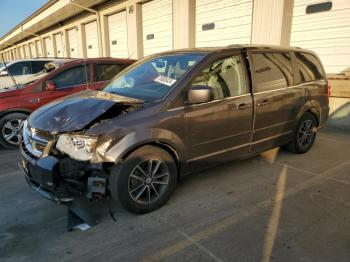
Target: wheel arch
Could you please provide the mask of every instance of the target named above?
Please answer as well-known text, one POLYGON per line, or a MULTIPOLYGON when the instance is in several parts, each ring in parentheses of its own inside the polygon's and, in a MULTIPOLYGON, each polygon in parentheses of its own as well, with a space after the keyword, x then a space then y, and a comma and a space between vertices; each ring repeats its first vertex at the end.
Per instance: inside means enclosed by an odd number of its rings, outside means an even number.
POLYGON ((29 116, 31 112, 32 111, 30 111, 26 109, 17 108, 19 109, 14 109, 8 110, 1 112, 0 113, 0 118, 2 118, 7 115, 14 113, 20 113, 27 114, 29 116))
POLYGON ((319 104, 317 102, 313 101, 309 101, 303 105, 299 111, 297 117, 297 119, 296 126, 297 124, 305 113, 311 113, 315 118, 317 122, 317 126, 321 125, 320 124, 321 108, 319 104))
POLYGON ((179 154, 173 146, 168 143, 164 141, 156 140, 152 141, 146 141, 137 145, 133 146, 135 147, 130 148, 121 155, 119 159, 124 162, 126 158, 131 154, 137 150, 143 147, 148 145, 158 147, 164 150, 170 154, 174 160, 177 167, 177 177, 179 180, 179 175, 181 167, 181 162, 179 154))

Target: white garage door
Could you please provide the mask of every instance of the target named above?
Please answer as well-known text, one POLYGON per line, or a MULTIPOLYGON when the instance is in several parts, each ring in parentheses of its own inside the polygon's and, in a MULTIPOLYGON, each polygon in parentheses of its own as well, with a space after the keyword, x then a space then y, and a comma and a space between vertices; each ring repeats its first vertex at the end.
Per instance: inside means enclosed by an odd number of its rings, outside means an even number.
POLYGON ((56 53, 56 57, 64 57, 64 47, 62 35, 60 32, 59 34, 55 34, 54 37, 55 41, 56 53))
POLYGON ((95 21, 96 22, 92 22, 85 25, 86 46, 87 56, 89 58, 99 57, 99 48, 98 37, 97 22, 95 21))
POLYGON ((225 46, 232 44, 251 44, 252 13, 253 5, 253 0, 196 0, 196 47, 225 46))
POLYGON ((35 47, 37 51, 37 55, 38 57, 42 57, 42 50, 40 40, 36 40, 35 43, 35 47))
POLYGON ((77 35, 77 31, 75 28, 73 29, 68 30, 68 36, 69 52, 69 56, 72 58, 77 58, 78 56, 78 48, 77 35))
POLYGON ((46 57, 54 57, 53 47, 53 43, 51 39, 48 37, 46 38, 44 38, 44 42, 46 51, 46 57))
POLYGON ((143 34, 143 38, 144 56, 163 51, 171 50, 173 47, 173 6, 172 0, 155 0, 147 3, 142 4, 142 16, 143 34))
POLYGON ((37 57, 35 46, 35 44, 36 43, 33 42, 29 43, 30 49, 30 53, 32 58, 35 57, 37 57))
POLYGON ((108 16, 108 22, 109 38, 110 56, 113 57, 121 57, 123 58, 128 57, 128 51, 127 32, 126 11, 124 11, 119 13, 108 16))
POLYGON ((331 5, 312 5, 321 2, 316 0, 295 0, 294 3, 293 17, 291 39, 291 45, 313 50, 319 55, 323 63, 327 73, 339 73, 350 68, 350 0, 333 0, 331 5))

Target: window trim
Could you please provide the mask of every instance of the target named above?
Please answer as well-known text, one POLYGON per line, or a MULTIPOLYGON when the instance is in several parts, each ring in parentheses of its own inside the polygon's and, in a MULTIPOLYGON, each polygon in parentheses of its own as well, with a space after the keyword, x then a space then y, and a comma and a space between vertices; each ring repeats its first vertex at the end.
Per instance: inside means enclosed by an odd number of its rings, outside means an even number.
POLYGON ((327 81, 327 76, 322 63, 318 56, 306 50, 296 50, 292 52, 293 58, 295 62, 295 85, 298 85, 305 84, 317 81, 327 81), (298 73, 299 66, 298 65, 298 61, 296 55, 296 53, 301 53, 305 54, 310 55, 316 59, 319 63, 321 67, 323 78, 324 79, 316 79, 304 82, 302 82, 299 74, 298 73))
POLYGON ((248 57, 251 71, 252 85, 252 92, 253 94, 257 94, 267 92, 272 92, 278 90, 286 89, 287 88, 294 87, 296 82, 295 75, 295 68, 293 62, 292 53, 294 53, 290 50, 272 50, 266 49, 268 50, 251 50, 253 51, 248 50, 248 57), (262 91, 258 92, 256 85, 256 75, 255 70, 256 72, 253 56, 255 54, 272 54, 281 53, 288 53, 290 57, 291 61, 292 69, 292 74, 293 82, 291 86, 270 90, 262 91))
POLYGON ((88 64, 82 65, 74 65, 68 68, 62 68, 62 70, 53 76, 49 79, 45 81, 45 86, 47 81, 53 81, 53 79, 61 74, 62 74, 74 68, 80 67, 84 67, 88 69, 84 72, 89 74, 89 79, 83 84, 74 85, 65 87, 56 88, 57 91, 65 89, 72 88, 79 86, 86 85, 84 86, 88 87, 90 83, 91 85, 91 76, 90 65, 88 64))
MULTIPOLYGON (((220 99, 215 99, 211 101, 203 103, 197 104, 198 105, 202 105, 215 102, 246 96, 252 94, 250 88, 250 81, 249 74, 247 70, 247 62, 243 54, 243 50, 239 51, 234 51, 230 50, 230 51, 218 54, 211 57, 192 74, 192 76, 187 82, 186 88, 184 88, 182 94, 188 95, 187 94, 192 85, 192 83, 197 76, 205 69, 210 65, 217 61, 222 59, 226 59, 235 56, 239 56, 241 59, 242 64, 243 78, 245 87, 244 94, 241 95, 225 97, 220 99)), ((190 106, 195 106, 192 104, 188 104, 186 103, 187 97, 183 99, 183 104, 185 107, 190 106)))

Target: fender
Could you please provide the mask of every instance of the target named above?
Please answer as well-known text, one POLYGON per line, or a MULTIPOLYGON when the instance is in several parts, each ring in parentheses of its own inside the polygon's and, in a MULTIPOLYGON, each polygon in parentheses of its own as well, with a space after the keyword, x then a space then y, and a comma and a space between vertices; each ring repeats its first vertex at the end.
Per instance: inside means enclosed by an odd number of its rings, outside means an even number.
POLYGON ((0 118, 1 118, 8 114, 13 113, 24 113, 29 115, 31 112, 30 110, 23 108, 14 108, 16 109, 11 109, 0 112, 0 118))
POLYGON ((297 125, 301 117, 308 111, 314 114, 316 118, 318 124, 319 126, 321 115, 321 106, 318 101, 312 99, 312 100, 307 101, 300 109, 297 115, 296 120, 297 118, 296 125, 297 125))
POLYGON ((186 159, 186 155, 188 151, 184 141, 176 134, 168 130, 156 128, 152 128, 147 130, 141 130, 135 131, 126 135, 120 140, 118 140, 115 144, 113 140, 109 140, 101 144, 97 147, 94 155, 91 161, 93 163, 99 163, 104 162, 117 163, 122 162, 125 157, 131 152, 140 147, 144 145, 151 144, 157 144, 169 148, 177 158, 178 163, 182 163, 182 159, 186 159))

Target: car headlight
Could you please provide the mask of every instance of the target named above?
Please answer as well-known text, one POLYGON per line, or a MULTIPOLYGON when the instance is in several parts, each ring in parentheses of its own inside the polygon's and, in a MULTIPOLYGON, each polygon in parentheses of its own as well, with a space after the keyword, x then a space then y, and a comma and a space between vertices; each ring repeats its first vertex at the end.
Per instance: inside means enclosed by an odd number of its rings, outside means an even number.
POLYGON ((56 145, 56 148, 62 152, 67 154, 68 155, 72 158, 79 161, 87 161, 91 159, 97 143, 97 137, 86 136, 80 135, 74 135, 64 134, 59 137, 59 138, 56 145))

